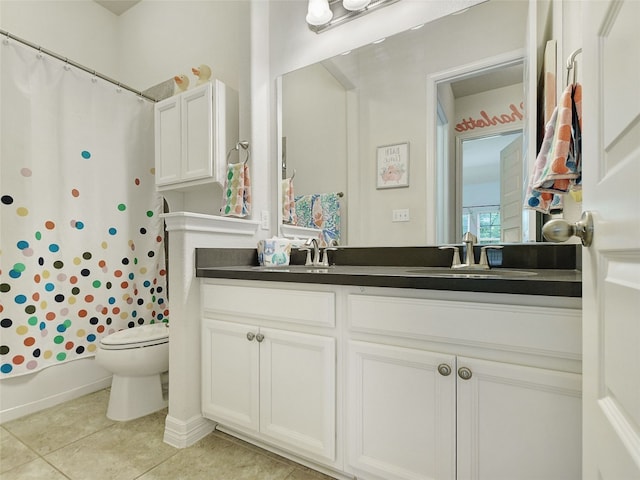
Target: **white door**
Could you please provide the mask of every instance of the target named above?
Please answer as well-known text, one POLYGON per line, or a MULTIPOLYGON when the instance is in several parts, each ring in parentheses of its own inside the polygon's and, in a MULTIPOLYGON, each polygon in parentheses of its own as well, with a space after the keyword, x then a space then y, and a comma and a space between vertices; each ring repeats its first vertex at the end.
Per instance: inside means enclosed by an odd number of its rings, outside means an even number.
POLYGON ((640 30, 637 23, 640 18, 640 3, 636 0, 583 1, 583 54, 577 57, 579 66, 584 65, 583 98, 584 209, 592 211, 594 218, 594 238, 592 246, 583 250, 583 308, 584 356, 583 360, 584 432, 583 474, 585 479, 612 480, 640 479, 640 53, 640 30))
POLYGON ((247 431, 256 432, 259 427, 259 403, 258 386, 259 364, 259 347, 255 338, 258 328, 245 325, 207 319, 203 319, 202 330, 202 404, 204 417, 247 431))
POLYGON ((455 453, 455 356, 412 349, 365 342, 350 341, 348 346, 347 411, 351 413, 347 419, 347 452, 349 473, 355 473, 357 478, 371 478, 389 480, 452 480, 456 478, 455 453))
POLYGON ((500 152, 500 206, 501 228, 501 242, 508 243, 522 242, 522 181, 523 163, 522 159, 523 145, 522 134, 500 152))
POLYGON ((457 402, 457 480, 581 480, 581 376, 577 374, 498 362, 458 357, 457 402), (466 376, 460 369, 466 369, 466 376))
POLYGON ((262 328, 258 339, 260 346, 260 429, 262 433, 288 445, 288 449, 313 456, 324 462, 335 460, 336 412, 335 403, 336 361, 335 338, 329 337, 262 328))

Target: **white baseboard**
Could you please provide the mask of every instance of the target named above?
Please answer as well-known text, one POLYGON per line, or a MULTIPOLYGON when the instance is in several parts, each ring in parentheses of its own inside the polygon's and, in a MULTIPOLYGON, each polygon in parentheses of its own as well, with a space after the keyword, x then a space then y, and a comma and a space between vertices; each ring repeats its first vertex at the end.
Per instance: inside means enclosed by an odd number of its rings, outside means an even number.
POLYGON ((0 411, 0 424, 37 412, 103 389, 111 386, 112 376, 108 377, 59 393, 38 399, 25 404, 16 406, 0 411))
POLYGON ((185 448, 192 445, 206 436, 214 430, 216 425, 213 421, 207 419, 201 416, 195 416, 185 422, 169 415, 167 415, 165 423, 164 442, 176 448, 185 448))

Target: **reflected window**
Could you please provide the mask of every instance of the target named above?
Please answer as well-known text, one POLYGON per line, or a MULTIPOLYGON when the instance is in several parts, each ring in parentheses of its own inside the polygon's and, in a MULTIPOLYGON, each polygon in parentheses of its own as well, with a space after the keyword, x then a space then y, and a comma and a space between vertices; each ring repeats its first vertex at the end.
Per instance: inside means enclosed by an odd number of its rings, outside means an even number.
POLYGON ((501 232, 500 209, 499 205, 485 207, 482 211, 465 209, 462 216, 462 227, 464 232, 472 232, 478 239, 478 243, 486 244, 499 243, 501 240, 501 232))

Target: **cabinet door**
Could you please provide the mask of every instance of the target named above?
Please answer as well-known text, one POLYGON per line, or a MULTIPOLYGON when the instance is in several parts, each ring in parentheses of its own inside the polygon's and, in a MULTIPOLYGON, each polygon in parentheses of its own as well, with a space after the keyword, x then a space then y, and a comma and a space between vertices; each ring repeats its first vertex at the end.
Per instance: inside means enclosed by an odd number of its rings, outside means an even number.
POLYGON ((455 393, 456 385, 454 356, 392 346, 350 341, 348 345, 347 412, 347 443, 349 468, 360 478, 372 478, 388 480, 455 479, 455 393))
POLYGON ((576 374, 474 359, 458 357, 458 367, 467 369, 471 376, 467 381, 458 376, 457 430, 458 460, 458 479, 511 480, 568 480, 581 478, 581 376, 576 374))
POLYGON ((335 339, 329 337, 261 328, 260 332, 264 337, 260 344, 260 432, 286 445, 287 449, 325 461, 335 460, 335 439, 336 431, 335 402, 336 366, 335 339))
POLYGON ((181 171, 181 158, 182 154, 181 137, 181 108, 179 97, 171 97, 156 104, 154 112, 155 156, 156 185, 164 185, 174 183, 180 181, 181 171))
POLYGON ((256 340, 247 338, 257 333, 257 329, 251 326, 220 321, 204 319, 202 337, 202 406, 204 416, 228 425, 232 425, 246 430, 257 431, 259 426, 258 397, 259 349, 256 340))
POLYGON ((181 95, 182 123, 182 155, 181 176, 184 181, 207 178, 211 178, 213 174, 213 167, 212 152, 213 122, 212 85, 208 83, 187 92, 181 95))

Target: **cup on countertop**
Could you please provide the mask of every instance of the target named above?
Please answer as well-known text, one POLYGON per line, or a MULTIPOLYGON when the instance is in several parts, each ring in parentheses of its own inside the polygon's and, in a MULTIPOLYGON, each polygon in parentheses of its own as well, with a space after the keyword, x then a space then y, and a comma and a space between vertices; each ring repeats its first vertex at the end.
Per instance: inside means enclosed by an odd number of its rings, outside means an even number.
POLYGON ((291 243, 288 239, 280 238, 271 238, 273 239, 260 240, 257 245, 258 260, 260 265, 264 266, 289 265, 291 249, 291 243))

